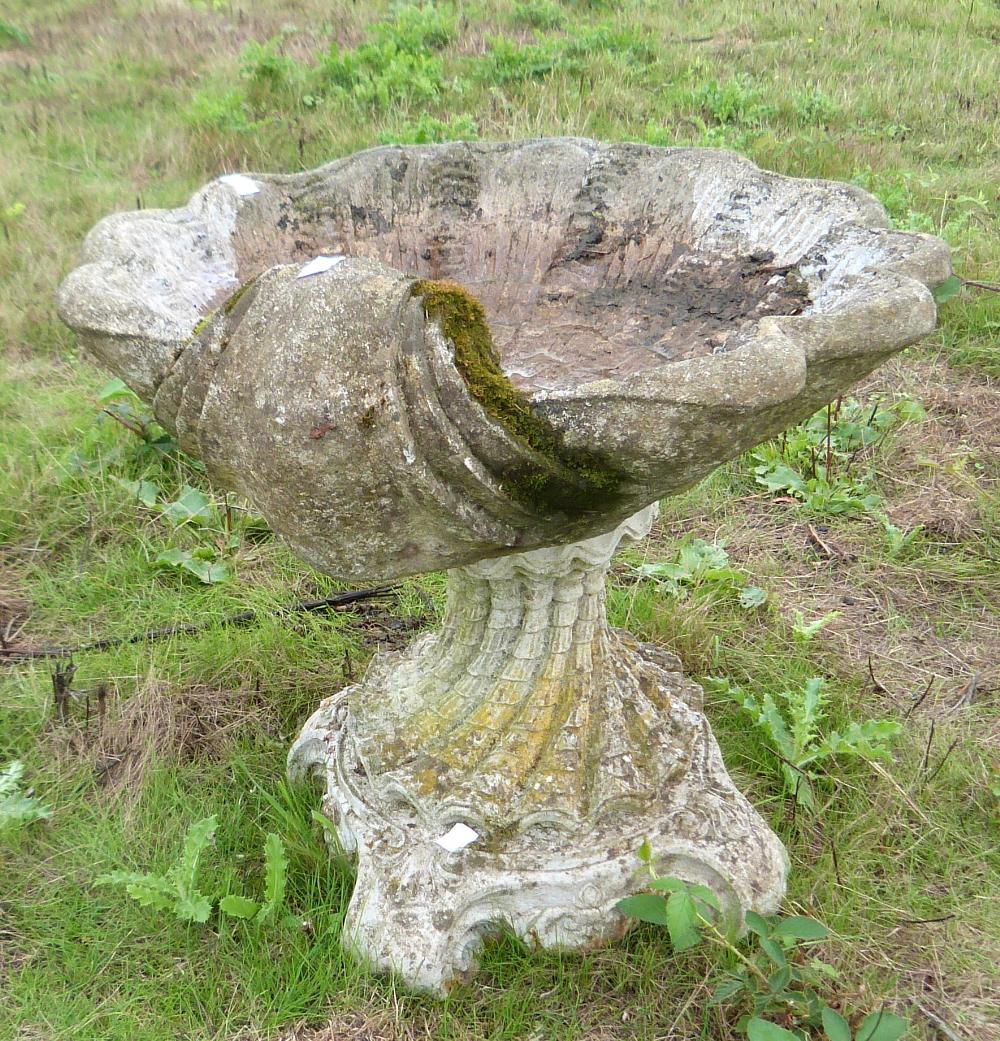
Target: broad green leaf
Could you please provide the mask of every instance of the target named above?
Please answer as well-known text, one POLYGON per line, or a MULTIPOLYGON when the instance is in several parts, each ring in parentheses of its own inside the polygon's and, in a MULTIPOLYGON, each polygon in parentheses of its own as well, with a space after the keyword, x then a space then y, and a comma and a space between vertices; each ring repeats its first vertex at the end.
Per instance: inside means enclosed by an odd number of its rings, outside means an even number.
POLYGON ((754 1017, 748 1022, 746 1031, 749 1041, 800 1041, 799 1036, 776 1024, 758 1017, 754 1017))
POLYGON ((211 522, 215 515, 215 508, 210 499, 200 491, 185 484, 179 497, 175 500, 165 505, 162 514, 178 526, 186 523, 203 524, 211 522))
POLYGON ((782 992, 788 985, 791 982, 792 974, 791 970, 787 965, 771 975, 768 980, 768 988, 772 993, 776 995, 782 992))
POLYGON ((687 891, 687 883, 673 876, 661 876, 651 881, 650 886, 657 891, 676 892, 682 892, 687 891))
POLYGON ((105 384, 98 392, 98 400, 102 403, 104 403, 120 397, 135 398, 135 395, 122 380, 116 378, 105 384))
POLYGON ((249 919, 258 914, 261 909, 258 903, 250 899, 234 894, 230 894, 218 902, 220 911, 232 917, 243 919, 249 919))
POLYGON ((717 985, 709 999, 710 1004, 718 1004, 723 1003, 742 991, 746 986, 746 980, 740 977, 732 976, 725 979, 717 985))
POLYGON ((693 897, 715 911, 721 911, 721 906, 717 894, 706 886, 692 883, 688 886, 688 890, 693 897))
POLYGON ((616 907, 622 914, 643 921, 661 925, 667 925, 666 899, 657 895, 645 893, 629 897, 617 902, 616 907))
POLYGON ((751 585, 743 588, 739 594, 738 601, 741 607, 750 610, 755 609, 763 605, 767 599, 767 594, 765 590, 756 586, 751 585))
POLYGON ((154 560, 154 564, 164 565, 172 567, 181 567, 186 561, 190 559, 190 553, 176 548, 169 548, 158 553, 154 560))
POLYGON ((891 1013, 883 1011, 868 1014, 862 1022, 855 1035, 855 1041, 897 1041, 910 1029, 907 1021, 891 1013))
POLYGON ((228 563, 214 559, 214 551, 207 548, 191 551, 172 548, 160 552, 154 560, 155 564, 168 566, 186 571, 196 577, 205 584, 211 584, 227 581, 232 577, 232 569, 228 563))
POLYGON ((780 968, 784 968, 787 964, 785 952, 777 942, 767 937, 761 937, 760 942, 761 948, 772 962, 780 968))
POLYGON ((762 938, 766 937, 770 934, 771 928, 767 920, 756 912, 747 910, 744 919, 747 929, 762 938))
POLYGON ((200 581, 206 584, 215 584, 228 581, 232 578, 232 570, 229 564, 223 561, 209 560, 198 558, 193 556, 182 562, 180 566, 185 570, 196 576, 200 581))
POLYGON ((800 474, 782 463, 773 467, 763 466, 755 468, 757 482, 767 488, 771 492, 787 491, 800 496, 805 495, 807 488, 806 483, 800 474))
POLYGON ((787 939, 810 940, 820 940, 829 936, 829 930, 821 923, 811 918, 803 916, 789 916, 781 920, 773 932, 775 936, 787 939))
POLYGON ((849 1024, 841 1015, 831 1008, 825 1006, 820 1014, 824 1031, 829 1041, 852 1041, 852 1034, 849 1024))
POLYGON ((159 492, 158 488, 153 482, 142 480, 129 480, 122 478, 116 478, 117 482, 141 502, 148 507, 155 505, 159 492))
POLYGON ((687 890, 671 892, 666 902, 666 923, 673 948, 679 952, 697 945, 702 938, 697 926, 698 920, 697 909, 693 899, 687 890))
POLYGON ((956 296, 961 290, 963 284, 961 279, 957 276, 953 274, 948 279, 932 290, 935 303, 939 305, 956 296))
POLYGON ((637 856, 643 863, 648 864, 652 861, 652 849, 648 839, 644 839, 637 852, 637 856))
POLYGON ((268 833, 265 843, 265 899, 257 916, 257 921, 262 922, 272 915, 281 905, 284 899, 287 867, 287 860, 284 847, 279 836, 274 833, 268 833))

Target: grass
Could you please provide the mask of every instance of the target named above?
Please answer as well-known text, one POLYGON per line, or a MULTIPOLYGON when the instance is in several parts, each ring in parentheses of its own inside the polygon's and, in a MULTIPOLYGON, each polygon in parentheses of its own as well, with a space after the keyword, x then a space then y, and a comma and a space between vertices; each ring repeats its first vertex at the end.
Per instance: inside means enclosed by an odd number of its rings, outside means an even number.
MULTIPOLYGON (((478 981, 438 1005, 366 973, 342 954, 337 935, 351 880, 350 866, 328 855, 310 813, 315 796, 284 784, 284 755, 297 727, 318 700, 354 676, 377 644, 400 641, 441 607, 441 576, 407 584, 399 603, 369 614, 288 615, 284 606, 337 588, 263 535, 252 516, 219 508, 203 528, 175 527, 160 510, 187 485, 205 488, 196 466, 176 456, 142 455, 135 437, 101 412, 98 394, 107 378, 83 359, 53 310, 53 293, 90 225, 110 210, 175 205, 220 171, 304 169, 377 142, 562 135, 736 148, 779 172, 854 180, 880 196, 898 226, 945 235, 963 276, 996 283, 1000 269, 1000 49, 1000 10, 990 2, 743 5, 733 0, 676 4, 477 0, 420 7, 382 3, 10 0, 0 23, 0 338, 0 625, 25 644, 70 643, 186 621, 206 624, 201 634, 78 656, 75 689, 110 689, 103 726, 81 699, 67 725, 53 720, 50 673, 41 662, 0 666, 0 765, 18 757, 52 815, 0 844, 0 1038, 256 1038, 331 1019, 328 1038, 730 1038, 741 1010, 708 1006, 706 982, 721 967, 699 951, 676 956, 656 929, 638 929, 619 944, 581 955, 528 951, 508 937, 487 947, 478 981), (202 869, 205 888, 254 888, 264 833, 278 830, 290 852, 289 908, 307 927, 182 926, 90 884, 103 870, 168 866, 190 821, 216 812, 221 828, 202 869), (160 551, 202 547, 231 564, 235 578, 212 585, 154 563, 160 551), (249 607, 261 612, 259 625, 227 629, 219 617, 249 607), (123 481, 155 483, 159 504, 145 507, 123 481)), ((938 333, 882 372, 860 393, 916 399, 926 410, 863 454, 865 487, 882 497, 878 510, 836 517, 765 493, 746 459, 666 504, 657 535, 617 565, 609 597, 614 621, 679 653, 692 675, 721 675, 757 694, 793 689, 822 674, 832 695, 831 726, 879 715, 905 724, 882 774, 859 761, 838 761, 819 791, 820 814, 806 814, 783 794, 779 762, 731 698, 712 694, 708 710, 732 773, 786 842, 792 858, 789 907, 822 918, 837 933, 825 956, 838 969, 826 998, 851 1013, 885 1005, 911 1018, 913 1037, 934 1037, 926 1009, 967 1040, 1000 1037, 996 760, 1000 579, 1000 352, 1000 297, 967 290, 946 305, 938 333), (636 563, 672 559, 679 540, 725 541, 733 566, 769 594, 765 605, 748 611, 728 591, 695 585, 680 596, 636 575, 636 563), (808 622, 840 612, 810 640, 795 634, 796 611, 808 622), (894 547, 876 511, 908 537, 894 547)))

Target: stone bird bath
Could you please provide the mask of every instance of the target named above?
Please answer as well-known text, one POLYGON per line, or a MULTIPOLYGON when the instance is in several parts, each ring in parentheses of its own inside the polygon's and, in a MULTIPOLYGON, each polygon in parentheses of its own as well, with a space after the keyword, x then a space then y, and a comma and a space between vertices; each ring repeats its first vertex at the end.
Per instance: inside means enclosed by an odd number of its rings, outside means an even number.
POLYGON ((142 396, 217 484, 249 497, 294 550, 313 566, 346 579, 380 580, 449 568, 444 625, 400 653, 377 655, 362 681, 328 698, 306 724, 288 759, 291 772, 320 771, 326 782, 325 808, 344 848, 357 854, 358 879, 345 924, 345 940, 380 967, 392 967, 413 985, 441 990, 471 969, 480 939, 502 920, 533 943, 581 946, 622 934, 615 902, 642 886, 636 849, 648 838, 661 871, 711 886, 730 915, 778 907, 788 863, 781 843, 731 782, 702 709, 701 692, 671 657, 608 626, 604 603, 605 572, 616 547, 648 533, 659 498, 688 488, 720 464, 811 414, 936 323, 931 291, 950 274, 948 248, 936 238, 891 231, 876 200, 851 185, 777 177, 728 152, 553 139, 529 142, 379 148, 297 175, 230 176, 213 181, 181 209, 117 214, 96 225, 59 295, 60 312, 84 345, 142 396))

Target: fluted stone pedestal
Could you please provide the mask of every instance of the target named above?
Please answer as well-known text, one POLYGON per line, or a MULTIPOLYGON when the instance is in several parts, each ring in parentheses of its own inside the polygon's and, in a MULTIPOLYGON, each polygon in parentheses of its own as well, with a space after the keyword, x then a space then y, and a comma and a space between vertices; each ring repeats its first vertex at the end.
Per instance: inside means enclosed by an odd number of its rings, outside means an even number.
POLYGON ((652 523, 656 507, 649 507, 606 535, 565 546, 492 559, 449 571, 448 602, 442 631, 422 636, 404 651, 376 656, 363 681, 326 700, 306 724, 288 759, 292 775, 317 770, 326 780, 324 807, 344 848, 357 854, 358 879, 345 924, 345 941, 378 967, 394 969, 415 986, 441 991, 471 970, 481 939, 501 921, 540 946, 584 947, 621 934, 627 924, 613 905, 643 886, 636 850, 648 838, 661 871, 711 886, 729 914, 775 910, 783 894, 787 858, 777 838, 731 782, 702 709, 702 690, 681 674, 677 660, 608 626, 605 611, 605 574, 618 543, 643 537, 652 523))

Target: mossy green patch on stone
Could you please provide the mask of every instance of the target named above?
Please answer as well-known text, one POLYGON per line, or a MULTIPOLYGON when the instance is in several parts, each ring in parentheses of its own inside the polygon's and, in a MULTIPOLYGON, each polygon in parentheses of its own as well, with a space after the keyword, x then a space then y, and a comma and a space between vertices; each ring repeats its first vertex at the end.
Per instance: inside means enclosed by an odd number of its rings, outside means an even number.
POLYGON ((512 436, 532 450, 522 463, 497 474, 510 496, 539 512, 582 513, 607 509, 617 501, 624 474, 597 452, 567 446, 562 433, 532 409, 528 396, 514 386, 503 372, 482 304, 466 289, 451 281, 419 280, 412 287, 413 295, 421 298, 428 318, 439 321, 444 335, 453 345, 455 363, 475 400, 512 436))
POLYGON ((223 304, 209 311, 193 326, 190 336, 190 340, 197 339, 219 315, 231 316, 240 301, 244 296, 257 282, 257 275, 239 286, 223 304))

